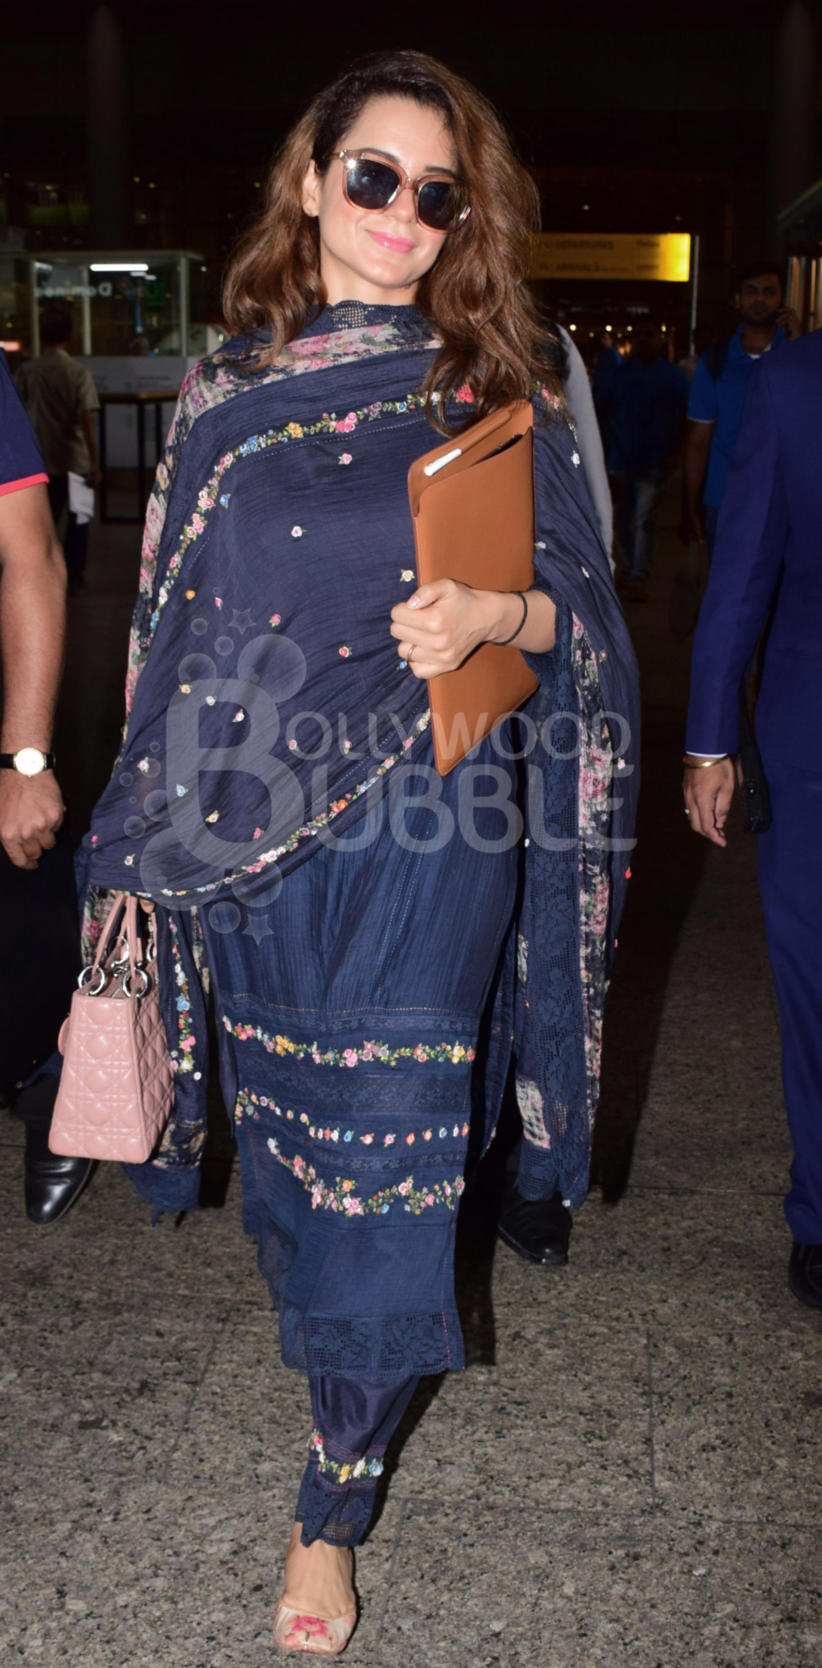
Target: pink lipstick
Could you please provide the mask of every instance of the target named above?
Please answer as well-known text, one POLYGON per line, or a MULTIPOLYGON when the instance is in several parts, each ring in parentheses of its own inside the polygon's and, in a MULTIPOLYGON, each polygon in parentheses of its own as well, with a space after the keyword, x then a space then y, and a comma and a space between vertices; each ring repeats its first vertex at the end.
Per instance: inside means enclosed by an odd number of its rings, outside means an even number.
POLYGON ((368 235, 383 247, 392 251, 403 253, 407 253, 414 249, 413 241, 397 237, 393 237, 385 233, 368 230, 368 235))

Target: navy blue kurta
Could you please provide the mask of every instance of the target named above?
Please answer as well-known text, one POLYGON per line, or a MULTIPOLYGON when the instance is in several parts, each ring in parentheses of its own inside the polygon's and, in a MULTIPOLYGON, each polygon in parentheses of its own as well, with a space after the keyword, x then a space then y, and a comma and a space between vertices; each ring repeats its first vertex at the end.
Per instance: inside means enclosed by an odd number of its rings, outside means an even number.
POLYGON ((522 1116, 533 1155, 532 1188, 584 1197, 607 963, 624 888, 636 784, 635 668, 570 426, 550 395, 539 407, 536 435, 537 581, 558 603, 557 649, 533 659, 542 681, 521 733, 526 759, 517 761, 509 723, 443 781, 434 772, 424 686, 398 658, 388 615, 417 584, 405 482, 409 463, 437 442, 418 390, 436 346, 416 310, 369 308, 358 330, 343 309, 328 309, 272 368, 252 368, 248 341, 229 344, 188 379, 154 491, 133 641, 130 718, 113 777, 95 813, 90 843, 92 889, 123 885, 158 901, 160 963, 177 1078, 176 1113, 156 1159, 131 1174, 158 1210, 191 1204, 203 1134, 202 1079, 207 1066, 203 971, 215 986, 225 1100, 233 1108, 243 1169, 246 1218, 279 1307, 284 1359, 313 1373, 386 1378, 462 1364, 462 1346, 453 1295, 453 1235, 467 1146, 471 1076, 483 1008, 494 998, 486 1077, 492 1114, 517 1029, 522 1116), (514 1017, 514 934, 518 928, 519 1000, 514 1017))

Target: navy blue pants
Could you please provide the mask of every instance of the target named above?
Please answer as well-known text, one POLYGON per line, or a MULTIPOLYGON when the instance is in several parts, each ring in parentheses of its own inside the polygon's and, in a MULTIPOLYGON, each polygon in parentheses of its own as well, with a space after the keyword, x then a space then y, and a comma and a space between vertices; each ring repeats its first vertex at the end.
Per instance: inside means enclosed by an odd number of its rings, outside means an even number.
POLYGON ((799 1243, 822 1243, 822 775, 793 769, 782 772, 767 761, 773 816, 771 829, 759 838, 759 878, 769 955, 775 982, 781 1021, 783 1083, 794 1155, 785 1212, 794 1240, 799 1243))
POLYGON ((469 1140, 472 1070, 481 1019, 513 915, 518 869, 516 842, 498 795, 515 784, 487 744, 444 780, 405 772, 402 800, 386 801, 371 830, 364 821, 350 840, 328 844, 266 893, 213 904, 201 912, 220 1035, 223 1095, 234 1116, 243 1183, 245 1224, 258 1243, 260 1263, 278 1310, 282 1360, 309 1377, 314 1422, 296 1514, 306 1545, 318 1537, 342 1546, 355 1544, 367 1528, 385 1450, 420 1376, 462 1367, 464 1356, 453 1283, 453 1247, 469 1140))
POLYGON ((372 1515, 378 1477, 382 1474, 386 1446, 397 1428, 419 1378, 416 1374, 386 1385, 369 1378, 338 1378, 328 1375, 311 1375, 310 1381, 313 1427, 309 1443, 309 1454, 294 1519, 302 1525, 302 1543, 308 1545, 319 1537, 330 1544, 352 1546, 360 1542, 372 1515))

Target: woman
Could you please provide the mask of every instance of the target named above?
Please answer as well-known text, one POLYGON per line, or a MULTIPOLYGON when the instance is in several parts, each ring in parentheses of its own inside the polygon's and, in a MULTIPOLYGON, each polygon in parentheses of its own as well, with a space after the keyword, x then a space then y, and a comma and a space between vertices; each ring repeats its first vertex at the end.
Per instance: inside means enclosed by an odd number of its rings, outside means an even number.
POLYGON ((409 464, 453 429, 534 388, 542 341, 522 282, 536 195, 482 96, 430 58, 404 51, 361 60, 318 97, 286 142, 269 181, 267 208, 234 257, 224 299, 233 339, 187 378, 149 510, 128 688, 129 718, 119 761, 92 823, 90 916, 99 918, 102 890, 119 885, 155 898, 160 972, 177 1075, 176 1113, 156 1159, 131 1174, 157 1212, 195 1203, 206 1050, 203 980, 214 987, 225 1103, 234 1109, 247 1223, 278 1307, 283 1360, 308 1373, 314 1421, 275 1630, 282 1648, 332 1654, 345 1646, 355 1621, 351 1549, 365 1534, 386 1446, 420 1375, 463 1365, 453 1288, 453 1239, 469 1132, 469 1099, 482 1019, 488 1132, 508 1066, 514 1017, 513 921, 520 920, 518 1056, 527 1135, 519 1185, 534 1198, 559 1186, 574 1203, 585 1193, 606 961, 623 890, 632 809, 609 791, 614 746, 630 798, 635 668, 570 430, 547 370, 537 400, 538 577, 528 596, 474 590, 447 580, 417 588, 405 482, 409 464), (443 780, 433 771, 425 679, 458 666, 478 643, 515 640, 541 677, 523 758, 509 723, 443 780), (527 847, 517 797, 522 777, 531 805, 527 847))

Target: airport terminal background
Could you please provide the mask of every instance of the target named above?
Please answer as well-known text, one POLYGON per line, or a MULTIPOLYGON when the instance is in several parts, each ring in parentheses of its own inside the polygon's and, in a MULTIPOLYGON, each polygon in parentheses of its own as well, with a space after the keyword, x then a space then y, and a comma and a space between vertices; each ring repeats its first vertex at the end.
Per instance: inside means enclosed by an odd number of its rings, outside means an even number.
MULTIPOLYGON (((821 1510, 819 1316, 790 1297, 782 1200, 789 1154, 779 1071, 779 1034, 756 889, 755 846, 736 812, 728 853, 693 839, 682 814, 680 770, 691 639, 672 629, 683 575, 677 476, 662 501, 656 557, 644 604, 629 611, 643 683, 644 784, 634 876, 608 1008, 603 1093, 591 1196, 576 1218, 567 1269, 531 1268, 493 1239, 501 1172, 492 1160, 467 1194, 461 1222, 460 1300, 469 1356, 468 1373, 424 1386, 409 1411, 388 1494, 360 1556, 369 1604, 345 1660, 403 1668, 818 1668, 822 1658, 818 1550, 821 1510)), ((0 1660, 27 1668, 268 1667, 279 1567, 306 1418, 303 1384, 279 1364, 275 1323, 241 1224, 238 1176, 217 1095, 207 1167, 209 1209, 157 1229, 115 1165, 101 1166, 65 1221, 39 1231, 25 1220, 22 1187, 23 1129, 11 1111, 0 1111, 0 1237, 5 1275, 0 1310, 0 1428, 4 1433, 0 1660)), ((33 321, 62 262, 82 347, 94 325, 109 372, 111 438, 105 516, 92 525, 85 586, 69 600, 68 656, 56 737, 75 829, 82 832, 118 742, 126 638, 139 561, 140 425, 147 479, 181 368, 220 336, 219 273, 238 229, 256 209, 272 150, 299 108, 345 53, 398 42, 398 26, 382 7, 308 16, 242 0, 226 11, 192 3, 40 5, 4 17, 0 55, 0 341, 13 367, 35 349, 33 321), (83 254, 125 272, 78 276, 83 254)), ((548 237, 690 239, 686 278, 543 276, 534 282, 591 362, 608 335, 625 352, 638 317, 659 317, 674 361, 688 354, 695 323, 718 336, 732 328, 736 275, 764 253, 779 258, 806 329, 819 324, 822 146, 818 3, 583 1, 539 16, 425 8, 401 19, 402 44, 421 45, 478 82, 500 108, 539 183, 548 237)))

